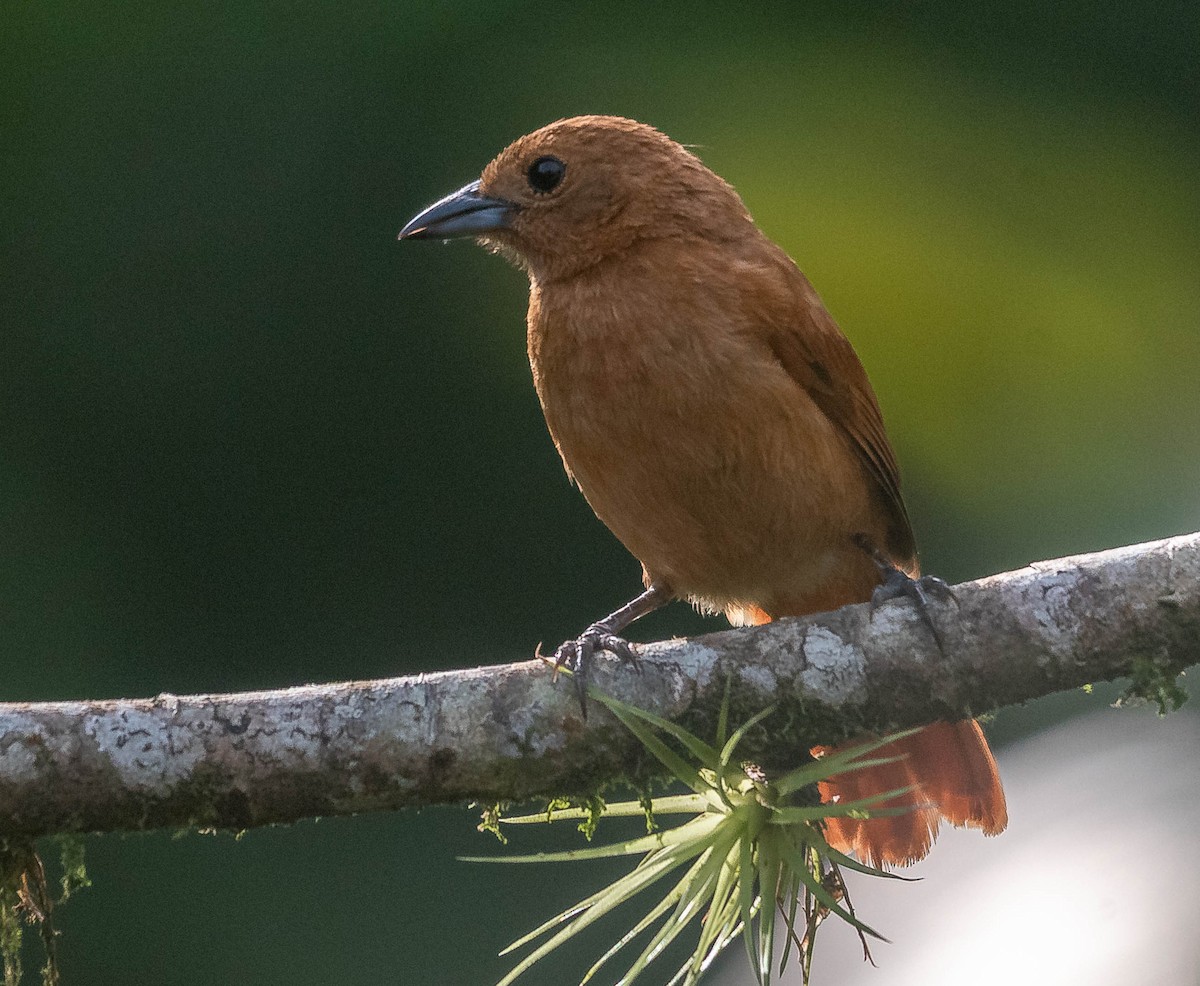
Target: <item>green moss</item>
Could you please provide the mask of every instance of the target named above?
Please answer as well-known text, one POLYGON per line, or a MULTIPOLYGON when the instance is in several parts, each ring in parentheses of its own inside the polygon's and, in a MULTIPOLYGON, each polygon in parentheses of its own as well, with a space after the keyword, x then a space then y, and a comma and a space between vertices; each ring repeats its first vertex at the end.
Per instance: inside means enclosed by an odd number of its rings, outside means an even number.
POLYGON ((648 835, 660 830, 654 816, 652 795, 649 789, 644 789, 639 795, 639 802, 644 812, 645 817, 646 831, 648 835))
POLYGON ((594 835, 601 816, 605 807, 605 800, 598 794, 594 794, 583 801, 580 807, 588 812, 588 816, 579 823, 578 828, 587 841, 591 841, 594 835))
POLYGON ((62 870, 60 880, 61 894, 57 903, 64 903, 80 891, 93 885, 86 871, 83 839, 77 836, 65 835, 56 838, 60 849, 60 863, 62 870))
POLYGON ((1165 660, 1140 657, 1133 661, 1130 683, 1114 704, 1118 706, 1148 702, 1157 705, 1158 715, 1164 716, 1181 708, 1188 698, 1188 694, 1178 681, 1184 672, 1175 668, 1165 660))
POLYGON ((507 845, 508 840, 500 828, 500 823, 504 806, 500 801, 483 809, 480 822, 477 827, 478 832, 493 834, 501 844, 507 845))
POLYGON ((4 978, 4 986, 18 986, 23 974, 21 959, 21 949, 23 937, 23 926, 15 900, 6 887, 0 894, 0 954, 3 960, 4 978))
POLYGON ((40 973, 43 986, 58 986, 59 979, 53 909, 90 884, 84 864, 83 845, 79 838, 59 838, 62 873, 60 882, 61 894, 56 901, 50 894, 42 861, 31 840, 0 839, 0 957, 3 963, 5 986, 19 986, 23 977, 22 948, 26 925, 35 926, 39 933, 45 960, 40 973))

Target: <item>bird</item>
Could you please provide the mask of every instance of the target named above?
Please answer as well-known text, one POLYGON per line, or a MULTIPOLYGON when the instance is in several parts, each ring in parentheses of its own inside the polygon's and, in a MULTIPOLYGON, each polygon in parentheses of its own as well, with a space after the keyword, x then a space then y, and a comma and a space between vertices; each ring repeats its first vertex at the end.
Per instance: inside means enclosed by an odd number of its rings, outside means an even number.
MULTIPOLYGON (((913 532, 900 489, 899 471, 875 393, 854 349, 796 263, 758 228, 737 192, 687 148, 651 126, 622 117, 591 115, 558 120, 510 143, 468 184, 418 213, 399 233, 400 240, 472 238, 525 271, 529 280, 527 353, 546 424, 568 474, 600 519, 642 565, 644 591, 555 650, 555 663, 573 668, 581 682, 597 649, 632 660, 636 653, 620 633, 635 620, 675 599, 744 627, 904 595, 912 597, 932 630, 928 597, 949 592, 941 581, 920 574, 913 532)), ((942 820, 997 835, 1008 824, 1005 798, 991 750, 977 721, 936 722, 872 755, 891 762, 834 776, 819 784, 822 801, 849 801, 907 788, 883 804, 910 810, 866 818, 830 818, 825 833, 830 845, 876 866, 905 866, 927 855, 942 820)))

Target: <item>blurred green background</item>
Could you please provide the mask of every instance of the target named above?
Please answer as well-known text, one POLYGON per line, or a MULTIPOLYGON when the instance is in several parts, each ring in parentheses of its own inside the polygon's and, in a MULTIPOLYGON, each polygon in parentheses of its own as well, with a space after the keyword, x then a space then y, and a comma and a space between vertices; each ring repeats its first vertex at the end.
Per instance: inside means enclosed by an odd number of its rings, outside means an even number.
MULTIPOLYGON (((541 420, 524 355, 524 277, 471 245, 397 245, 394 234, 417 209, 472 178, 508 140, 561 116, 597 111, 641 118, 688 144, 740 190, 759 223, 801 263, 860 352, 878 391, 901 462, 926 569, 957 581, 1049 557, 1200 529, 1200 275, 1199 6, 1174 2, 679 4, 125 2, 7 0, 0 19, 0 699, 21 700, 240 689, 396 674, 520 658, 579 629, 631 595, 640 571, 567 484, 541 420)), ((454 863, 455 853, 489 851, 466 809, 316 822, 232 838, 160 835, 88 839, 93 888, 59 914, 65 983, 489 983, 506 967, 496 949, 596 879, 592 872, 512 872, 454 863)), ((1000 715, 991 731, 999 741, 1071 711, 1075 698, 1000 715)), ((643 639, 710 626, 677 606, 634 633, 643 639)), ((528 982, 567 982, 561 965, 528 982)))

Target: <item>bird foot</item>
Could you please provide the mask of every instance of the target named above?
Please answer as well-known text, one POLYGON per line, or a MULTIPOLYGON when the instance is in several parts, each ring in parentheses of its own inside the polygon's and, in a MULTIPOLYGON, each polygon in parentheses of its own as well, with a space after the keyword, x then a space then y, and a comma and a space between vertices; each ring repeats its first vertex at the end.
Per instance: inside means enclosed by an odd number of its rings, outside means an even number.
POLYGON ((633 667, 638 668, 638 659, 633 644, 611 632, 609 628, 602 622, 590 625, 579 637, 564 642, 555 650, 552 660, 555 671, 565 668, 571 672, 579 700, 583 718, 587 719, 587 707, 586 698, 591 664, 596 651, 608 651, 633 667))
POLYGON ((944 642, 932 616, 930 605, 931 598, 936 598, 939 603, 957 602, 952 590, 942 579, 928 575, 913 579, 898 568, 890 567, 884 572, 884 580, 873 592, 871 600, 871 614, 886 601, 899 598, 910 598, 914 603, 922 621, 930 631, 941 652, 945 653, 944 642))

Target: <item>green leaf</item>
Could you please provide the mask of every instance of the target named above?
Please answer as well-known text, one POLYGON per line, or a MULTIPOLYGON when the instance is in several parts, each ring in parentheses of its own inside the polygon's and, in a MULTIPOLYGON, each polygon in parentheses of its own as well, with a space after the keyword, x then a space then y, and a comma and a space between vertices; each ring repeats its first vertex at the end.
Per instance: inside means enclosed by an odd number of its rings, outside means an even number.
POLYGON ((761 979, 765 986, 770 982, 772 970, 776 913, 775 906, 782 870, 782 863, 776 851, 775 839, 765 836, 758 841, 758 882, 760 905, 758 916, 758 947, 757 958, 761 979))
POLYGON ((739 846, 739 901, 743 938, 748 958, 757 980, 761 985, 762 977, 756 961, 756 945, 753 935, 753 918, 755 912, 753 890, 753 867, 752 848, 749 840, 742 840, 739 846))
POLYGON ((741 740, 750 729, 775 711, 776 706, 772 705, 752 717, 735 731, 725 743, 720 753, 719 770, 723 775, 732 760, 733 754, 741 740))
POLYGON ((716 749, 705 743, 689 731, 665 718, 622 702, 593 689, 589 693, 597 701, 606 706, 627 725, 626 717, 632 717, 643 721, 660 729, 679 740, 703 765, 711 770, 717 769, 718 757, 716 749))
POLYGON ((736 915, 738 887, 737 889, 739 849, 736 844, 728 851, 715 888, 709 912, 705 919, 691 965, 691 975, 698 976, 701 970, 700 966, 716 940, 720 937, 723 926, 720 916, 728 907, 731 900, 734 905, 734 915, 736 915))
POLYGON ((721 823, 722 816, 715 814, 701 815, 678 827, 650 834, 623 842, 602 846, 591 846, 575 850, 514 856, 484 857, 458 856, 461 861, 499 863, 529 863, 562 862, 604 858, 650 852, 679 845, 689 841, 703 838, 721 823))
POLYGON ((680 898, 695 873, 704 863, 703 855, 675 885, 662 900, 597 960, 584 976, 579 985, 584 986, 605 964, 667 912, 680 898))
POLYGON ((736 880, 732 885, 723 906, 713 917, 706 918, 706 922, 710 921, 716 926, 717 935, 705 952, 697 948, 697 954, 680 970, 687 973, 686 983, 693 984, 708 969, 716 958, 742 932, 742 923, 739 917, 740 909, 739 890, 736 880), (695 963, 698 956, 700 961, 695 963))
POLYGON ((784 856, 794 874, 798 876, 810 893, 830 911, 863 933, 885 942, 889 940, 851 914, 841 906, 809 868, 803 855, 799 851, 784 849, 784 856))
POLYGON ((857 760, 851 756, 823 758, 791 772, 773 784, 781 796, 786 796, 801 788, 827 780, 831 777, 873 767, 897 763, 905 760, 903 756, 872 758, 857 760))
POLYGON ((728 717, 730 700, 732 677, 732 673, 727 673, 722 701, 719 712, 716 733, 716 747, 720 748, 725 744, 728 732, 728 717))
POLYGON ((675 910, 647 945, 620 981, 623 985, 632 982, 691 922, 698 914, 705 900, 709 899, 730 848, 739 840, 739 826, 730 825, 722 840, 713 844, 703 858, 703 865, 694 871, 675 906, 675 910))
POLYGON ((871 876, 910 882, 920 882, 920 878, 905 876, 868 865, 826 845, 823 853, 830 861, 840 866, 871 876))
POLYGON ((775 781, 774 785, 781 795, 786 795, 816 782, 837 774, 900 761, 904 756, 864 759, 866 754, 918 732, 919 727, 890 734, 886 737, 865 743, 824 756, 799 767, 775 781))
POLYGON ((698 794, 703 794, 712 789, 712 785, 705 780, 698 769, 691 766, 668 746, 639 719, 614 706, 611 711, 637 738, 647 750, 660 760, 675 777, 698 794))
MULTIPOLYGON (((798 876, 789 869, 784 869, 789 881, 788 893, 789 907, 786 917, 785 925, 788 930, 777 973, 782 976, 786 966, 794 941, 798 939, 795 928, 795 921, 799 898, 799 890, 801 882, 798 876)), ((812 852, 807 848, 803 850, 806 857, 812 852)))
POLYGON ((573 920, 532 952, 504 977, 496 986, 507 986, 541 959, 634 895, 652 884, 683 862, 700 854, 708 847, 703 844, 690 843, 675 852, 665 852, 652 862, 646 862, 607 888, 575 906, 513 944, 501 954, 505 954, 538 937, 574 914, 573 920))
POLYGON ((867 798, 844 802, 828 802, 817 805, 773 808, 769 824, 784 825, 822 820, 823 818, 852 816, 862 812, 880 816, 897 815, 911 812, 915 806, 882 807, 882 802, 911 792, 915 789, 910 786, 885 791, 867 798))

